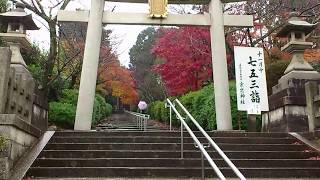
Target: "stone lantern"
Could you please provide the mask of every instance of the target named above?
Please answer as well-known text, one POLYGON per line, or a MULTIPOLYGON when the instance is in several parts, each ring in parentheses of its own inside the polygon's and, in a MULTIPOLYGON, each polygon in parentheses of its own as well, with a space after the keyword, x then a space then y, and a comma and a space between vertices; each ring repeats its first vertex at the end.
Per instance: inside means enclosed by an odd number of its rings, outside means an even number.
POLYGON ((289 53, 293 56, 290 63, 286 69, 283 76, 279 79, 278 84, 272 87, 272 94, 269 98, 269 107, 270 111, 263 114, 262 119, 262 123, 263 131, 274 132, 305 132, 309 131, 305 88, 305 84, 310 81, 316 82, 320 82, 320 73, 314 70, 312 66, 304 60, 304 53, 305 49, 312 48, 313 44, 312 42, 306 42, 307 36, 316 28, 317 24, 311 24, 298 17, 299 13, 292 12, 289 19, 282 29, 277 33, 277 37, 288 38, 288 42, 281 50, 289 53))
POLYGON ((311 24, 301 19, 296 12, 292 12, 290 17, 288 21, 282 29, 277 33, 277 37, 285 38, 286 37, 288 38, 288 42, 285 46, 280 49, 283 51, 292 54, 292 58, 291 62, 287 68, 284 73, 285 74, 279 81, 279 83, 286 83, 289 79, 293 78, 300 79, 319 79, 320 77, 319 73, 315 71, 309 63, 305 61, 304 57, 304 53, 305 49, 309 49, 313 47, 313 42, 306 42, 306 38, 317 26, 317 24, 311 24))
POLYGON ((23 10, 25 9, 25 5, 21 3, 16 3, 16 8, 8 12, 0 14, 0 20, 1 24, 8 28, 7 29, 5 33, 0 33, 0 37, 9 45, 10 49, 12 52, 11 65, 14 66, 24 66, 19 68, 20 70, 21 68, 26 70, 26 65, 21 55, 20 49, 23 50, 30 51, 31 49, 31 45, 26 36, 26 31, 29 30, 37 30, 39 29, 36 25, 32 18, 32 14, 28 14, 23 10))
POLYGON ((168 14, 167 12, 167 8, 168 0, 149 0, 150 12, 150 17, 155 18, 166 18, 168 14))

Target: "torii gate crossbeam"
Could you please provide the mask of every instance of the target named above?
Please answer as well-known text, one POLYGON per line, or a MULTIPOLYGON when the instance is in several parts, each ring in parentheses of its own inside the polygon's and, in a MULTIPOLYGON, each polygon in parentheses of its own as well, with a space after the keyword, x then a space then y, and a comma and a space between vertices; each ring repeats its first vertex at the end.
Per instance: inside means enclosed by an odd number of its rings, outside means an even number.
MULTIPOLYGON (((232 130, 231 108, 230 104, 229 85, 228 79, 226 51, 224 33, 224 26, 253 27, 253 17, 240 15, 224 15, 222 3, 243 1, 241 0, 168 0, 172 4, 176 3, 183 4, 204 4, 209 3, 209 14, 199 15, 174 15, 170 14, 167 19, 149 19, 147 14, 139 13, 122 13, 104 12, 105 0, 91 0, 91 7, 90 12, 86 11, 59 11, 58 16, 58 21, 71 22, 88 22, 88 27, 81 76, 78 103, 74 130, 90 130, 91 126, 97 76, 101 39, 103 24, 130 24, 153 25, 197 25, 210 26, 212 55, 214 61, 212 61, 214 70, 213 71, 215 94, 215 101, 217 128, 219 130, 232 130)), ((110 0, 108 1, 139 3, 148 3, 148 0, 110 0)))

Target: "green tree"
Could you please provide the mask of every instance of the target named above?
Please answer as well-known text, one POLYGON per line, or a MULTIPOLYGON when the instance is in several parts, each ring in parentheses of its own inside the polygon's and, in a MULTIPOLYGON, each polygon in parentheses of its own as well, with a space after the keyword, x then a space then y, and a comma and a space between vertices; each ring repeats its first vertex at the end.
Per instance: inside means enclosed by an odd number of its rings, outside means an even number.
POLYGON ((28 1, 24 0, 20 0, 26 7, 28 9, 33 12, 45 21, 46 21, 48 30, 50 34, 50 46, 49 51, 44 67, 42 82, 41 82, 45 91, 49 93, 50 87, 50 86, 52 82, 51 80, 54 72, 54 65, 56 61, 58 53, 57 26, 57 10, 64 10, 67 6, 71 0, 54 1, 52 0, 46 1, 46 2, 38 0, 32 0, 28 1), (50 4, 49 6, 47 5, 50 4))
POLYGON ((8 5, 8 0, 0 0, 0 12, 3 13, 7 11, 9 6, 8 5))
POLYGON ((159 31, 152 27, 149 27, 141 32, 138 36, 136 43, 130 50, 129 54, 131 63, 130 68, 133 72, 135 81, 136 81, 139 97, 144 100, 151 102, 158 100, 163 100, 166 96, 166 92, 161 80, 158 74, 152 72, 152 68, 157 62, 156 56, 151 53, 154 44, 159 35, 159 31))

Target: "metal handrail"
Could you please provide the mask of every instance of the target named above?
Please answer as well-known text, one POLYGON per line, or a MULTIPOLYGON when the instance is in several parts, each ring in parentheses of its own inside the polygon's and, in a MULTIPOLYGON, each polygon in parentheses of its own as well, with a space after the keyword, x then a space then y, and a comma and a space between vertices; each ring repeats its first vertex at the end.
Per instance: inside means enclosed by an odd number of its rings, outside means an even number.
POLYGON ((175 100, 180 107, 186 114, 189 117, 193 123, 200 131, 209 142, 224 160, 238 177, 242 180, 244 180, 246 179, 243 175, 239 170, 231 161, 220 148, 206 132, 199 124, 194 118, 182 104, 177 98, 176 100, 175 100))
POLYGON ((134 116, 135 116, 137 122, 135 123, 137 123, 137 127, 141 130, 142 130, 146 131, 147 129, 147 125, 149 118, 150 120, 150 115, 146 114, 139 113, 125 110, 123 111, 125 112, 134 116))
POLYGON ((187 124, 184 119, 181 115, 177 110, 173 104, 168 98, 167 101, 171 107, 172 109, 176 114, 181 123, 181 158, 183 158, 183 127, 185 128, 192 138, 200 150, 202 154, 207 160, 208 162, 216 173, 219 178, 219 179, 226 180, 226 179, 218 167, 214 162, 208 153, 190 128, 187 124))

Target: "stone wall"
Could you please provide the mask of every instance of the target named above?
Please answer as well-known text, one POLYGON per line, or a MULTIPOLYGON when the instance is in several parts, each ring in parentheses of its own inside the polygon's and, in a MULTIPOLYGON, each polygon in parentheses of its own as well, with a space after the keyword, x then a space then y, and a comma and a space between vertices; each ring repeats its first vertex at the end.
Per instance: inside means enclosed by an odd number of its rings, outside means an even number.
POLYGON ((34 90, 33 99, 33 107, 31 124, 38 128, 42 131, 46 131, 48 127, 48 111, 49 107, 47 98, 44 92, 40 90, 36 87, 38 87, 37 85, 34 90))
POLYGON ((16 64, 14 65, 10 64, 11 60, 11 52, 9 48, 0 48, 0 135, 7 139, 5 148, 0 151, 0 175, 0 179, 5 179, 10 176, 10 172, 19 159, 30 147, 34 145, 41 136, 43 132, 47 130, 48 114, 48 106, 45 94, 38 90, 36 83, 27 69, 22 65, 16 64))

